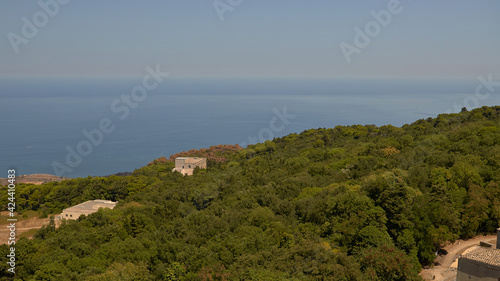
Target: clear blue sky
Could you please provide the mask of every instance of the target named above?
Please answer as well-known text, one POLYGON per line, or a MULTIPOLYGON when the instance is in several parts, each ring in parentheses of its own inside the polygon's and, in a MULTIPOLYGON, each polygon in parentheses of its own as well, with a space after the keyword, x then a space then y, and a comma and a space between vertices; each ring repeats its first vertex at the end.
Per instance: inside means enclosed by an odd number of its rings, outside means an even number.
POLYGON ((146 66, 159 64, 174 77, 323 78, 474 78, 491 73, 497 81, 500 74, 500 0, 473 1, 469 0, 417 1, 401 0, 401 13, 392 16, 390 24, 382 29, 360 53, 352 55, 350 65, 346 60, 339 46, 341 42, 353 44, 355 26, 364 29, 366 23, 374 19, 369 12, 387 9, 388 0, 343 1, 321 0, 245 0, 232 11, 224 13, 224 21, 220 20, 211 0, 185 1, 131 1, 73 0, 59 7, 58 13, 25 44, 18 45, 19 53, 15 54, 8 37, 9 31, 22 36, 23 16, 33 22, 33 15, 42 10, 37 1, 3 1, 0 13, 0 76, 98 76, 102 77, 140 75, 146 66))

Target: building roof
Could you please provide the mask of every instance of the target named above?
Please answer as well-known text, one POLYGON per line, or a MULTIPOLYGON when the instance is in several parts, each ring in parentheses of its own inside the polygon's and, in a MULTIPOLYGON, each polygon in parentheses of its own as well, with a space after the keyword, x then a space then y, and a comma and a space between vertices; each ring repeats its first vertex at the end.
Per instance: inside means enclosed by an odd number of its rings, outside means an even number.
POLYGON ((203 158, 187 158, 185 161, 185 163, 190 164, 195 164, 203 161, 207 159, 203 158))
POLYGON ((116 206, 117 202, 115 202, 108 200, 91 200, 68 208, 63 210, 64 211, 96 211, 100 208, 108 208, 112 209, 116 206))
POLYGON ((473 250, 466 254, 461 257, 461 258, 469 260, 477 264, 486 266, 498 269, 500 269, 500 249, 479 247, 480 248, 473 250))
POLYGON ((195 164, 206 160, 206 158, 198 157, 179 157, 175 159, 178 160, 185 160, 184 163, 189 164, 195 164))

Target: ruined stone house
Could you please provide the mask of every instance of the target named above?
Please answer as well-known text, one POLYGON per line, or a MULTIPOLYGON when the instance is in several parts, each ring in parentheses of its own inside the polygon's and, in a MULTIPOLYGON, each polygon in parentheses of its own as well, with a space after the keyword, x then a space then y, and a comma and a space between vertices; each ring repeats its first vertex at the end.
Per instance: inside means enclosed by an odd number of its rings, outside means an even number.
POLYGON ((193 175, 194 170, 197 166, 199 168, 206 169, 207 167, 207 160, 206 158, 196 157, 179 157, 175 159, 175 168, 171 171, 173 172, 177 171, 183 174, 184 175, 193 175))

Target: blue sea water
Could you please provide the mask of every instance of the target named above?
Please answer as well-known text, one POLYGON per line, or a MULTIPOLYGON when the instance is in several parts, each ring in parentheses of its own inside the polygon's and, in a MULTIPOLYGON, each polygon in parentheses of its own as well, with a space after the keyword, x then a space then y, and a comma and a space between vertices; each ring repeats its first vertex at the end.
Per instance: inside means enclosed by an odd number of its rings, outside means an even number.
POLYGON ((473 107, 500 104, 500 98, 493 93, 486 99, 474 99, 474 91, 479 81, 395 80, 238 80, 167 79, 155 89, 149 92, 143 101, 134 102, 134 108, 128 105, 129 115, 122 119, 124 111, 112 110, 112 103, 125 95, 130 95, 132 87, 142 84, 142 79, 16 79, 0 79, 0 177, 6 177, 8 169, 15 168, 18 174, 46 173, 57 174, 53 166, 64 165, 72 170, 64 170, 63 176, 69 177, 102 176, 136 169, 161 156, 167 156, 181 151, 206 147, 219 144, 243 144, 259 142, 274 137, 278 137, 312 128, 357 124, 393 125, 398 126, 445 112, 456 112, 462 106, 473 107), (81 163, 70 166, 66 160, 69 150, 77 151, 78 144, 89 139, 81 132, 99 129, 100 121, 107 118, 115 130, 103 135, 102 141, 91 145, 91 152, 84 146, 82 151, 89 154, 81 157, 81 163))

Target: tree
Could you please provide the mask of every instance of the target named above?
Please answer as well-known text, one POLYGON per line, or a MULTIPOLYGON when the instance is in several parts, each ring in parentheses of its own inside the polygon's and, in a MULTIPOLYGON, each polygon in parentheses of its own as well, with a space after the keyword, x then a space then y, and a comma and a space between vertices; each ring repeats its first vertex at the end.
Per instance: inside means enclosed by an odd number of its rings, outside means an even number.
POLYGON ((392 246, 382 245, 382 246, 366 250, 363 254, 363 256, 360 260, 360 264, 365 276, 366 280, 395 281, 414 280, 423 280, 418 274, 420 268, 416 268, 409 257, 406 256, 402 251, 397 249, 392 246))

